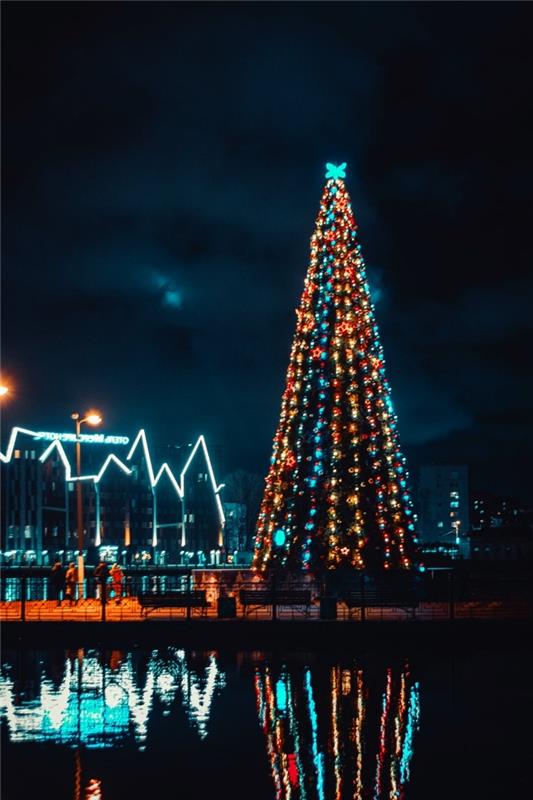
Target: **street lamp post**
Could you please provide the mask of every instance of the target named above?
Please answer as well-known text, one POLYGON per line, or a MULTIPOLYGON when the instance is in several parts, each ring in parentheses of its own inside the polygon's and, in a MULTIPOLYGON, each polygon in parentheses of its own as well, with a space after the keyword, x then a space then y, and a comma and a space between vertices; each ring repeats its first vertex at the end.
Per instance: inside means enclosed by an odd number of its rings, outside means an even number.
POLYGON ((82 418, 80 414, 76 412, 71 414, 71 419, 75 422, 76 438, 76 470, 77 478, 76 487, 77 509, 77 534, 78 552, 77 565, 79 592, 78 592, 80 599, 83 595, 84 577, 84 568, 83 547, 84 543, 83 530, 83 508, 81 474, 81 450, 80 433, 82 424, 87 423, 94 426, 99 425, 102 421, 102 416, 97 412, 89 412, 82 418))

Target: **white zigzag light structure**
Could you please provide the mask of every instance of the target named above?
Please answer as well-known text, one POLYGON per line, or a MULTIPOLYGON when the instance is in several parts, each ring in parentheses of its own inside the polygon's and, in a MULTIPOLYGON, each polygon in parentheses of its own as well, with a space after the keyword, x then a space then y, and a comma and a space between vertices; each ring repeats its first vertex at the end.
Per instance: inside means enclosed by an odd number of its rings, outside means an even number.
POLYGON ((189 723, 203 740, 208 736, 212 705, 219 691, 226 687, 226 674, 220 670, 214 653, 210 653, 207 664, 202 668, 189 667, 185 651, 173 649, 169 652, 153 650, 147 666, 147 674, 144 682, 134 667, 131 655, 119 666, 117 672, 111 675, 95 656, 86 653, 76 670, 67 658, 64 663, 64 675, 60 685, 55 685, 41 667, 36 698, 20 701, 13 678, 9 672, 0 676, 0 716, 7 724, 11 741, 54 742, 64 744, 83 744, 88 748, 108 748, 125 739, 132 733, 137 743, 143 746, 147 741, 149 720, 171 708, 181 700, 189 723), (84 712, 80 710, 80 676, 80 670, 84 712), (156 697, 161 705, 153 705, 156 697))
MULTIPOLYGON (((164 462, 155 474, 146 434, 144 429, 140 429, 125 460, 130 462, 137 448, 141 447, 146 463, 150 485, 155 499, 155 489, 163 476, 167 475, 181 502, 185 500, 185 476, 199 448, 203 451, 214 496, 221 527, 225 526, 225 517, 219 493, 225 484, 217 484, 207 446, 203 435, 199 436, 177 480, 168 462, 164 462)), ((52 454, 55 449, 64 466, 66 482, 89 481, 93 483, 98 498, 99 496, 99 485, 109 466, 113 464, 117 466, 127 475, 131 475, 133 470, 123 461, 114 454, 109 454, 97 474, 91 474, 79 476, 73 475, 71 465, 61 441, 55 439, 45 450, 39 458, 40 462, 44 463, 52 454)), ((34 431, 20 427, 14 427, 11 432, 5 454, 0 451, 0 461, 7 463, 11 461, 15 448, 16 441, 19 434, 35 437, 39 434, 34 431)), ((97 519, 97 535, 95 544, 100 545, 100 526, 97 519)), ((152 545, 157 546, 157 524, 155 524, 152 545)), ((185 523, 183 520, 182 529, 182 545, 185 546, 185 523)))

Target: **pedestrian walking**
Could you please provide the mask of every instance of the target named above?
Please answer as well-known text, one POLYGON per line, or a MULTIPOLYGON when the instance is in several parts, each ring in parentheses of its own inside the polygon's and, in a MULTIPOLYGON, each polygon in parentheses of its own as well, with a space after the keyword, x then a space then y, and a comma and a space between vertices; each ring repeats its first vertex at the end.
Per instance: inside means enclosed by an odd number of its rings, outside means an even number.
POLYGON ((72 561, 68 566, 65 577, 66 584, 65 599, 69 600, 71 606, 73 605, 76 599, 76 588, 78 576, 77 574, 77 570, 74 563, 72 561))
POLYGON ((124 574, 121 567, 118 563, 114 563, 112 567, 110 573, 112 584, 111 586, 115 600, 116 604, 120 604, 122 597, 122 590, 124 578, 124 574))
POLYGON ((57 606, 61 606, 62 597, 65 586, 65 573, 62 565, 60 561, 56 561, 52 567, 51 572, 50 579, 51 593, 53 598, 56 599, 57 606))

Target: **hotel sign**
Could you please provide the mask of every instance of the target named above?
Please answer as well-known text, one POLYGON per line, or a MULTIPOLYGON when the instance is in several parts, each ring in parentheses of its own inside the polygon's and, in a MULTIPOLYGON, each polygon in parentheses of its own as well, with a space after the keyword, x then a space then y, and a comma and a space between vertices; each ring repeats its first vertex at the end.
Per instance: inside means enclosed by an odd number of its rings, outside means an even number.
POLYGON ((43 441, 53 441, 57 440, 61 442, 74 443, 78 441, 81 443, 93 444, 116 445, 125 445, 129 444, 130 439, 126 436, 115 435, 99 433, 81 433, 78 439, 75 433, 65 432, 64 433, 56 432, 40 431, 35 434, 34 440, 43 441))

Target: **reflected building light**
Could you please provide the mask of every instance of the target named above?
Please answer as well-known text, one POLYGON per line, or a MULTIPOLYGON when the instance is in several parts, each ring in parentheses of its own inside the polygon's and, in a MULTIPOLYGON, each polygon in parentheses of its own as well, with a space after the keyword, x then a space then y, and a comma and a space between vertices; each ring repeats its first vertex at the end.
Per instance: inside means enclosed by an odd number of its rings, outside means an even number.
POLYGON ((178 688, 174 681, 174 679, 172 675, 164 673, 158 676, 156 683, 157 692, 163 704, 167 705, 172 705, 177 693, 178 688))
POLYGON ((125 694, 123 689, 119 686, 113 683, 105 688, 104 697, 107 708, 111 709, 115 709, 121 705, 124 701, 125 694))
POLYGON ((207 735, 212 703, 217 690, 225 687, 225 676, 218 668, 215 653, 210 653, 206 664, 193 669, 188 666, 184 651, 171 649, 163 655, 154 650, 150 656, 144 681, 140 684, 131 656, 114 661, 115 668, 108 668, 96 654, 90 652, 75 662, 66 657, 61 681, 59 687, 46 677, 43 670, 38 677, 39 692, 37 699, 20 700, 20 688, 15 689, 9 664, 4 662, 0 679, 0 719, 6 720, 10 739, 14 742, 38 742, 51 741, 76 747, 82 744, 89 748, 105 748, 132 739, 143 749, 147 739, 150 715, 154 713, 154 701, 156 697, 167 710, 173 708, 179 694, 189 721, 203 740, 207 735))
POLYGON ((155 680, 152 671, 148 671, 144 688, 142 690, 134 684, 133 677, 130 672, 127 688, 129 712, 134 726, 136 740, 141 746, 145 743, 147 736, 149 715, 152 706, 155 680))
POLYGON ((203 688, 197 675, 191 670, 183 670, 182 681, 183 703, 186 709, 188 718, 196 725, 200 738, 205 739, 208 732, 207 725, 210 716, 212 700, 216 689, 222 689, 225 685, 225 677, 223 673, 219 672, 215 656, 211 654, 206 671, 206 678, 203 688))
POLYGON ((41 686, 40 705, 43 712, 42 725, 43 733, 48 733, 51 739, 56 732, 60 732, 66 721, 68 712, 70 692, 71 692, 72 669, 71 662, 67 661, 65 665, 65 675, 59 687, 56 689, 51 682, 45 679, 41 679, 41 686))

